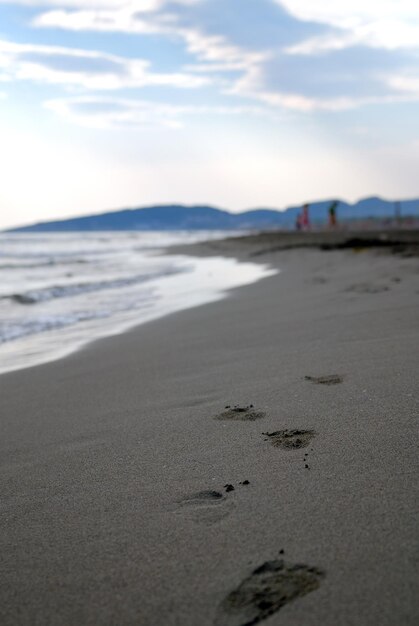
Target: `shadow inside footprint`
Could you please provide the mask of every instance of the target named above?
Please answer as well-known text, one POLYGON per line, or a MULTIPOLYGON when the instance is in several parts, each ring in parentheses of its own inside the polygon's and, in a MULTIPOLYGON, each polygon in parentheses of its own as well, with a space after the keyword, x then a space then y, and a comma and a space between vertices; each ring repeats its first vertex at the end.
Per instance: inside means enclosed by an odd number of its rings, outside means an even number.
POLYGON ((186 497, 180 501, 184 504, 198 504, 210 502, 217 502, 223 499, 224 495, 220 492, 213 490, 206 490, 186 497))
POLYGON ((221 520, 229 515, 234 505, 225 495, 220 492, 213 490, 206 490, 187 496, 179 501, 180 510, 188 516, 195 522, 207 525, 211 525, 221 520))
POLYGON ((250 421, 254 421, 265 417, 265 413, 257 410, 252 405, 246 406, 239 406, 237 405, 233 407, 227 406, 224 411, 215 417, 215 419, 220 420, 227 420, 250 421))
POLYGON ((332 385, 339 384, 343 382, 343 377, 336 374, 330 375, 317 377, 309 376, 304 376, 305 380, 309 381, 315 384, 328 385, 332 385))
POLYGON ((386 285, 380 285, 376 284, 376 285, 364 283, 356 284, 350 286, 345 289, 346 292, 349 292, 361 294, 374 294, 389 291, 389 287, 386 285))
POLYGON ((314 430, 299 430, 282 430, 269 433, 261 433, 267 436, 266 441, 270 441, 274 446, 286 450, 293 450, 307 447, 316 434, 314 430))
POLYGON ((272 615, 288 603, 319 588, 321 581, 325 575, 320 569, 303 565, 296 565, 288 564, 281 560, 274 560, 265 563, 259 567, 234 590, 224 600, 219 607, 214 626, 250 626, 255 625, 272 615))
POLYGON ((321 276, 315 276, 311 278, 311 280, 306 281, 307 283, 316 284, 326 284, 328 281, 325 277, 321 276))

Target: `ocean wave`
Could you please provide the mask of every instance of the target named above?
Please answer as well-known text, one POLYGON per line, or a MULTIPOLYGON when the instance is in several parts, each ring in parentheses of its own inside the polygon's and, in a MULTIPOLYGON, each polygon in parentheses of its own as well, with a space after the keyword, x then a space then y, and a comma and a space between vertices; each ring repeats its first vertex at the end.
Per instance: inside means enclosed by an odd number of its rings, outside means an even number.
POLYGON ((5 322, 0 325, 0 344, 19 339, 31 335, 46 331, 59 329, 83 321, 105 318, 111 315, 111 311, 80 311, 62 315, 50 316, 46 316, 35 319, 22 321, 18 323, 12 322, 5 322))
POLYGON ((1 297, 23 305, 31 305, 56 299, 77 296, 83 294, 104 290, 121 288, 145 282, 154 279, 177 274, 187 271, 187 268, 167 267, 153 273, 141 274, 135 276, 101 281, 62 285, 56 285, 34 290, 29 290, 25 292, 7 295, 1 297))
MULTIPOLYGON (((109 318, 113 316, 116 312, 122 312, 133 308, 132 304, 127 304, 114 310, 107 309, 91 311, 74 311, 67 314, 44 316, 32 319, 25 319, 18 323, 14 322, 5 322, 0 324, 0 345, 9 342, 33 335, 48 331, 57 330, 83 322, 109 318)), ((137 304, 137 308, 145 308, 150 305, 154 300, 150 297, 147 298, 143 297, 141 304, 137 304)))
POLYGON ((62 259, 67 259, 100 256, 109 256, 126 253, 124 249, 115 249, 110 248, 106 249, 83 249, 75 251, 71 251, 58 252, 54 250, 48 251, 43 250, 35 251, 10 251, 4 250, 0 251, 0 258, 17 259, 43 259, 56 263, 60 263, 62 259))
POLYGON ((51 260, 32 263, 11 263, 5 264, 0 263, 0 270, 15 270, 26 269, 30 270, 42 268, 61 266, 68 266, 86 264, 90 262, 85 259, 75 259, 68 261, 61 261, 51 260))

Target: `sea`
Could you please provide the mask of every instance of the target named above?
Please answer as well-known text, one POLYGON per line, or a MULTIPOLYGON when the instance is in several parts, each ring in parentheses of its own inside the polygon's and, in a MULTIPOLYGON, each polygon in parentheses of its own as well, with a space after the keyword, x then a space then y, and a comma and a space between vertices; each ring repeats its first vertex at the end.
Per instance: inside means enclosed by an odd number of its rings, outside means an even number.
POLYGON ((181 254, 167 254, 168 246, 225 238, 226 232, 190 232, 58 233, 0 233, 0 373, 21 369, 61 358, 102 337, 120 333, 132 327, 180 310, 219 300, 226 297, 229 289, 254 282, 275 272, 267 266, 220 257, 198 258, 181 254))

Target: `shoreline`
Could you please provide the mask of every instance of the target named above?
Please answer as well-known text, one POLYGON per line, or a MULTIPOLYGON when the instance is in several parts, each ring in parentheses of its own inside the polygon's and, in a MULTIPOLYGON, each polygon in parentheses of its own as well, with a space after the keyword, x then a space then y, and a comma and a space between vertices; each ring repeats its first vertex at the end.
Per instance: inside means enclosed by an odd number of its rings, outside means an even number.
POLYGON ((256 244, 234 240, 195 245, 195 253, 233 254, 249 258, 257 249, 265 252, 255 257, 282 268, 283 272, 231 291, 228 298, 155 320, 119 335, 102 339, 59 361, 2 375, 2 472, 5 477, 2 530, 3 571, 0 610, 2 624, 84 625, 201 626, 232 626, 244 623, 242 614, 231 615, 228 598, 233 590, 259 584, 257 568, 283 561, 283 576, 298 563, 303 569, 280 609, 272 615, 256 614, 250 601, 242 611, 267 625, 305 626, 416 625, 419 615, 416 585, 418 578, 414 487, 418 465, 416 443, 417 424, 416 373, 419 368, 417 326, 419 283, 417 258, 359 249, 324 252, 313 249, 279 250, 260 236, 256 244), (285 430, 307 431, 308 445, 286 450, 267 434, 285 430), (260 419, 215 419, 235 405, 252 406, 260 419), (315 379, 339 376, 333 385, 315 379))
MULTIPOLYGON (((166 248, 162 248, 163 256, 181 255, 191 258, 210 259, 215 256, 226 259, 233 259, 240 263, 253 263, 264 266, 268 276, 270 271, 281 271, 275 260, 275 254, 288 250, 308 249, 328 251, 339 250, 379 250, 388 251, 405 256, 417 256, 419 252, 419 230, 379 229, 381 230, 347 231, 348 230, 296 232, 292 231, 264 231, 251 234, 234 236, 221 239, 211 239, 195 243, 173 244, 166 248)), ((162 309, 145 316, 141 321, 133 320, 115 322, 106 329, 104 324, 100 329, 92 327, 93 338, 82 337, 72 345, 45 354, 36 346, 27 346, 33 361, 24 366, 19 365, 10 365, 5 369, 0 369, 0 376, 10 373, 54 362, 78 353, 98 341, 126 333, 152 321, 156 321, 173 314, 221 300, 227 297, 230 291, 250 283, 246 283, 225 287, 208 286, 208 295, 196 303, 184 305, 181 301, 176 304, 172 303, 162 309)), ((47 333, 49 338, 55 334, 59 337, 62 330, 52 330, 47 333)), ((35 339, 44 333, 40 333, 23 339, 35 339)), ((262 280, 265 276, 260 276, 254 280, 262 280)))
MULTIPOLYGON (((189 267, 170 276, 151 277, 149 281, 142 284, 149 289, 149 302, 143 299, 142 305, 124 308, 111 314, 92 315, 90 319, 77 323, 27 334, 17 339, 0 343, 0 375, 58 361, 84 349, 89 345, 108 337, 117 336, 155 320, 159 320, 178 312, 220 300, 227 296, 230 290, 259 280, 269 275, 271 271, 265 263, 259 263, 222 257, 187 255, 186 251, 181 255, 177 254, 174 262, 189 267)), ((166 252, 158 257, 172 263, 172 254, 166 252)))

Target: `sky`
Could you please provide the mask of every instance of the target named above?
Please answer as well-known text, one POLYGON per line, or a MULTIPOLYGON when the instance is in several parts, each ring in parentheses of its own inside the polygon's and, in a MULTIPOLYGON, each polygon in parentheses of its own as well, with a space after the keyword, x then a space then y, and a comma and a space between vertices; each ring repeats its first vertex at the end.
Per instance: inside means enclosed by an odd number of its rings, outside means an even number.
POLYGON ((0 227, 129 207, 165 203, 210 204, 234 211, 263 207, 282 209, 299 203, 336 197, 350 201, 375 194, 391 199, 419 196, 419 7, 417 0, 135 0, 0 0, 0 227))

